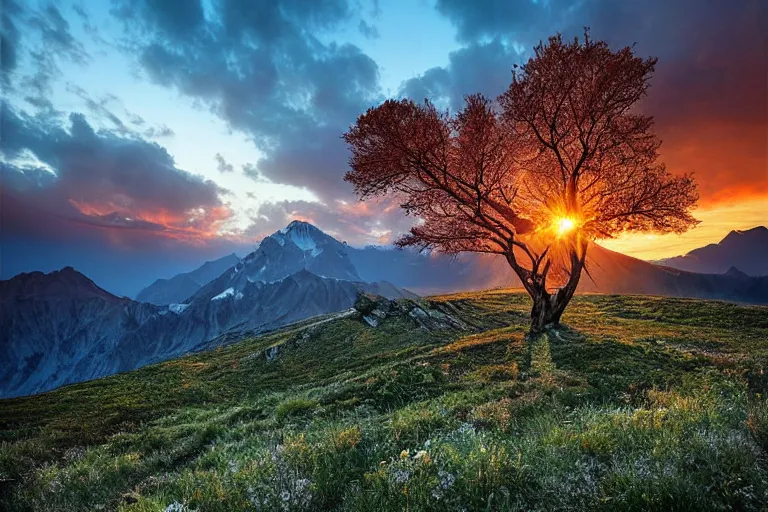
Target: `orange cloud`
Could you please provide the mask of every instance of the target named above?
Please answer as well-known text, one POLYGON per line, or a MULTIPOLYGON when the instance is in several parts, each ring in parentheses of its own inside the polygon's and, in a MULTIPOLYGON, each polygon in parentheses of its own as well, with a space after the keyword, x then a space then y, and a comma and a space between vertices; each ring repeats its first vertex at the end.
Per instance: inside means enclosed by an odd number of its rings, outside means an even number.
MULTIPOLYGON (((85 217, 84 221, 106 229, 139 231, 170 238, 198 245, 215 238, 238 238, 237 233, 223 233, 224 224, 233 216, 228 206, 199 207, 183 212, 175 212, 165 209, 137 212, 125 206, 111 202, 103 204, 82 202, 70 199, 69 203, 81 214, 85 217)), ((109 238, 114 244, 119 245, 119 237, 117 233, 109 238)))

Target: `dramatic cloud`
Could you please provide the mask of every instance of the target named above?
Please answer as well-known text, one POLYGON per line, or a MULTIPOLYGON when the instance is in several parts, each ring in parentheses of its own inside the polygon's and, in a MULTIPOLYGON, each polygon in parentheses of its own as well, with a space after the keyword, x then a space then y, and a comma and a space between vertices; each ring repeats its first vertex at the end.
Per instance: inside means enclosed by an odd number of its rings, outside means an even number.
MULTIPOLYGON (((568 37, 580 35, 585 25, 591 27, 593 37, 604 39, 616 47, 637 43, 636 49, 640 54, 660 57, 649 96, 641 108, 656 117, 658 131, 665 143, 662 156, 672 170, 680 172, 694 171, 699 179, 704 204, 735 197, 751 195, 768 185, 766 127, 768 68, 768 6, 759 0, 700 2, 696 0, 661 1, 553 0, 546 2, 481 0, 473 2, 439 0, 436 8, 456 26, 458 35, 468 46, 453 55, 448 69, 436 68, 405 84, 404 93, 449 98, 453 107, 469 85, 483 93, 505 83, 498 79, 499 66, 508 73, 512 63, 521 62, 520 58, 505 60, 497 46, 529 49, 558 30, 568 37), (473 54, 475 59, 457 63, 457 54, 473 54), (475 84, 461 83, 469 77, 475 84), (483 88, 475 83, 495 85, 483 88)), ((504 90, 499 87, 491 96, 504 90)))
POLYGON ((3 135, 3 195, 15 208, 4 210, 4 228, 12 232, 25 229, 46 230, 46 224, 31 226, 24 220, 32 217, 34 210, 78 223, 121 230, 129 229, 196 241, 218 236, 220 228, 231 214, 220 198, 221 189, 212 181, 206 181, 177 168, 172 157, 159 145, 137 138, 127 138, 114 131, 95 132, 82 114, 70 114, 68 130, 55 120, 31 116, 14 110, 4 102, 1 110, 0 129, 3 135))
POLYGON ((478 92, 494 99, 510 85, 512 64, 522 60, 509 45, 497 37, 490 41, 474 44, 451 53, 449 57, 449 64, 447 68, 437 67, 430 69, 420 76, 407 80, 403 85, 400 92, 402 96, 420 101, 426 98, 434 101, 441 106, 457 109, 462 107, 465 95, 478 92))
MULTIPOLYGON (((573 38, 590 25, 592 35, 617 47, 635 43, 638 54, 660 57, 649 95, 640 108, 656 117, 658 134, 664 139, 663 158, 673 172, 694 171, 700 182, 703 210, 714 212, 727 203, 761 204, 768 186, 766 125, 768 69, 768 9, 764 1, 634 0, 436 0, 436 10, 418 21, 426 33, 443 30, 457 39, 449 55, 416 46, 393 56, 393 25, 403 13, 378 0, 214 0, 114 0, 110 2, 25 2, 2 0, 0 19, 0 82, 4 94, 0 123, 2 142, 2 276, 36 268, 49 270, 70 263, 107 283, 115 273, 98 261, 107 260, 141 276, 194 268, 194 263, 236 250, 244 254, 249 243, 300 217, 353 244, 388 243, 408 229, 414 219, 403 216, 395 201, 359 203, 343 179, 349 153, 340 137, 360 113, 384 100, 384 90, 420 101, 428 97, 444 108, 459 109, 466 94, 480 92, 494 98, 509 86, 512 66, 530 57, 534 45, 558 31, 573 38), (304 201, 284 200, 300 189, 304 201)), ((129 277, 114 277, 118 291, 133 289, 129 277)), ((752 227, 738 224, 739 213, 728 213, 733 228, 752 227)))
POLYGON ((345 150, 339 136, 361 111, 379 101, 377 64, 351 44, 324 43, 320 36, 351 17, 350 7, 343 1, 309 2, 302 0, 278 2, 252 2, 245 0, 229 0, 214 4, 213 12, 207 15, 197 0, 185 2, 143 2, 138 9, 133 2, 118 9, 134 42, 129 51, 136 53, 149 78, 159 84, 174 88, 196 100, 227 121, 232 127, 249 135, 266 156, 257 165, 260 175, 275 182, 307 187, 320 196, 329 199, 339 196, 339 188, 344 187, 346 196, 350 191, 341 180, 346 164, 345 150))

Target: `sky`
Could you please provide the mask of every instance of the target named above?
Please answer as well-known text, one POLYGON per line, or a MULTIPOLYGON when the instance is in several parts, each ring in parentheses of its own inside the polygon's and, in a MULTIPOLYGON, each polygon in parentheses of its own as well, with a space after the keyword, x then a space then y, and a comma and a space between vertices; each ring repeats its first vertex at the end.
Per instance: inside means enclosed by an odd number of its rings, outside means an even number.
POLYGON ((592 38, 605 39, 614 49, 634 44, 638 55, 659 57, 649 94, 638 108, 656 118, 655 129, 664 142, 660 155, 672 173, 693 172, 700 186, 699 226, 683 235, 628 235, 602 242, 606 247, 648 260, 670 257, 721 239, 731 230, 768 224, 768 39, 768 10, 761 0, 504 0, 288 0, 284 1, 216 0, 2 0, 0 55, 2 102, 0 117, 0 279, 22 272, 73 266, 110 291, 131 296, 158 277, 169 277, 231 252, 244 256, 262 238, 296 219, 311 221, 326 232, 354 245, 389 244, 413 224, 392 202, 359 202, 342 178, 347 168, 347 150, 340 136, 361 113, 389 98, 428 99, 455 111, 468 93, 480 92, 495 98, 509 86, 512 66, 527 61, 535 44, 558 31, 571 38, 590 26, 592 38))

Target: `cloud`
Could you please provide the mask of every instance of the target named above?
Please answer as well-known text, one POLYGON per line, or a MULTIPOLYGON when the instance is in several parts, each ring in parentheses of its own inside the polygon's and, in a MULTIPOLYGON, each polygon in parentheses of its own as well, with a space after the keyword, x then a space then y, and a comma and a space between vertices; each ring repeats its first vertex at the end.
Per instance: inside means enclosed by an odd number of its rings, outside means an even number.
POLYGON ((321 36, 351 19, 354 13, 345 0, 311 2, 296 0, 277 3, 230 0, 214 4, 209 13, 195 1, 183 2, 183 8, 177 13, 172 2, 134 2, 116 10, 124 19, 131 42, 128 50, 136 55, 146 75, 156 83, 180 91, 225 120, 232 128, 247 134, 265 157, 256 164, 260 176, 275 182, 305 186, 326 200, 350 194, 351 189, 341 180, 346 166, 345 147, 339 136, 362 110, 381 101, 376 63, 356 46, 322 41, 321 36))
POLYGON ((12 0, 5 0, 0 17, 0 77, 2 81, 2 85, 7 88, 10 84, 10 78, 17 66, 19 58, 19 46, 21 39, 16 20, 20 11, 19 6, 12 0))
POLYGON ((259 208, 247 233, 249 238, 259 239, 276 231, 294 220, 300 220, 312 223, 327 233, 354 246, 362 246, 372 244, 384 245, 391 244, 395 239, 408 230, 413 223, 413 219, 404 217, 400 210, 397 200, 393 198, 376 201, 354 201, 336 200, 329 204, 303 201, 284 201, 264 204, 259 208))
POLYGON ((379 32, 375 25, 369 24, 365 20, 361 20, 358 26, 359 32, 365 37, 369 39, 378 39, 380 36, 379 32))
POLYGON ((11 0, 6 0, 3 4, 0 34, 0 55, 4 93, 16 93, 37 109, 52 112, 53 106, 50 100, 53 81, 61 75, 60 62, 67 61, 82 66, 86 65, 91 61, 91 57, 81 42, 73 36, 69 23, 56 5, 50 4, 38 10, 11 0))
POLYGON ((119 231, 128 230, 197 242, 213 238, 232 213, 220 198, 222 191, 215 183, 179 169, 167 151, 157 144, 109 130, 95 131, 82 114, 70 114, 67 128, 55 119, 29 115, 13 109, 5 101, 2 105, 0 128, 3 134, 3 195, 16 208, 12 211, 7 210, 3 229, 23 231, 28 228, 45 232, 46 225, 28 226, 24 218, 40 218, 36 211, 75 223, 119 231))
POLYGON ((521 59, 510 46, 497 37, 492 40, 473 44, 450 53, 448 66, 431 68, 421 75, 410 79, 403 83, 400 94, 418 101, 428 98, 441 106, 457 109, 462 107, 464 95, 479 92, 493 99, 503 92, 510 85, 512 64, 521 59))
POLYGON ((217 170, 221 173, 230 173, 234 171, 233 165, 227 162, 220 153, 216 153, 214 157, 217 163, 217 170))
POLYGON ((437 0, 436 9, 453 23, 457 30, 457 37, 461 42, 472 43, 488 38, 493 38, 509 34, 517 40, 529 43, 541 37, 547 37, 550 27, 557 29, 569 23, 568 16, 578 12, 580 3, 569 0, 552 0, 537 2, 522 0, 497 1, 493 0, 478 0, 471 2, 465 2, 461 0, 437 0))
POLYGON ((162 124, 156 127, 150 127, 145 129, 143 133, 145 137, 150 138, 166 138, 175 136, 175 132, 165 124, 162 124))
POLYGON ((765 171, 768 142, 765 137, 768 102, 765 86, 768 81, 768 34, 768 6, 759 0, 736 2, 717 0, 702 3, 696 0, 665 1, 551 0, 546 2, 481 0, 470 2, 439 0, 436 7, 456 28, 458 38, 467 45, 453 54, 447 67, 435 68, 403 85, 402 93, 413 98, 427 97, 446 100, 455 107, 463 94, 478 91, 495 96, 508 84, 511 65, 522 61, 515 49, 525 48, 527 58, 533 45, 558 31, 569 37, 581 35, 584 26, 589 26, 593 37, 606 40, 615 47, 633 45, 640 55, 658 56, 659 61, 649 95, 640 108, 655 117, 657 131, 663 140, 662 158, 674 172, 696 172, 703 204, 753 195, 768 186, 768 175, 765 171))

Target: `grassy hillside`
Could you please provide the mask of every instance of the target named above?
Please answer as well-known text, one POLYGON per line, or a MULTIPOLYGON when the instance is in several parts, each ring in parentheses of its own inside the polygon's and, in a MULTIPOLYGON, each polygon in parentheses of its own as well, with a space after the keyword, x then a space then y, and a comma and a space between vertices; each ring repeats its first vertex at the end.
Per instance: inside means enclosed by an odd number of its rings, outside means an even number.
POLYGON ((212 351, 29 398, 0 401, 0 509, 17 510, 351 510, 537 510, 560 509, 621 510, 765 510, 768 491, 768 308, 682 299, 589 295, 576 296, 563 321, 569 326, 526 344, 528 298, 518 293, 488 292, 431 298, 434 304, 470 325, 470 330, 425 331, 406 318, 389 319, 376 329, 350 317, 311 327, 289 329, 212 351))

